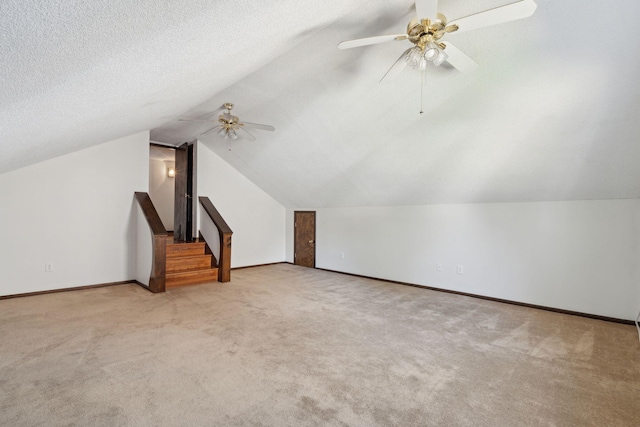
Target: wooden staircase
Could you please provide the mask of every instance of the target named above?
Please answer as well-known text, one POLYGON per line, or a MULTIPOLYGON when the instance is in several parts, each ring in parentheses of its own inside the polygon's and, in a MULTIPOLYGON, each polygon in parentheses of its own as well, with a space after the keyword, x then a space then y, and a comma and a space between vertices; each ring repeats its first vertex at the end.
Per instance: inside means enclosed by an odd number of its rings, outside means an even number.
POLYGON ((212 254, 205 254, 205 242, 197 240, 194 242, 175 242, 172 236, 168 236, 166 247, 166 281, 165 285, 167 289, 188 285, 218 281, 218 268, 212 267, 212 254))

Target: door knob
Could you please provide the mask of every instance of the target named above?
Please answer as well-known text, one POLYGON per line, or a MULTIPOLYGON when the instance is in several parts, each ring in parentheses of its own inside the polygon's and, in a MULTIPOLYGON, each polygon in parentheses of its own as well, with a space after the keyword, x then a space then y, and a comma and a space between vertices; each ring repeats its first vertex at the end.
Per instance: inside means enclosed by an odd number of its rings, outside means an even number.
POLYGON ((312 244, 314 243, 314 240, 309 240, 309 243, 312 244))

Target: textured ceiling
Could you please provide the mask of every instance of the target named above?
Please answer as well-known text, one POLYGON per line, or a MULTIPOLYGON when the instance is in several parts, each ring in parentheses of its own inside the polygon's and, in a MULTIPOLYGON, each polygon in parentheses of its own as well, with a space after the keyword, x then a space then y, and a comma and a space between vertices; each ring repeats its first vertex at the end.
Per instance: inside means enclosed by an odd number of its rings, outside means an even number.
MULTIPOLYGON (((600 2, 537 0, 538 8, 531 18, 460 34, 450 34, 446 38, 480 64, 474 72, 463 74, 447 66, 427 70, 424 115, 420 116, 420 74, 408 69, 390 83, 377 82, 410 43, 402 41, 348 50, 335 49, 338 42, 348 39, 403 32, 414 11, 412 1, 389 0, 261 1, 164 1, 60 2, 48 0, 5 0, 0 3, 0 173, 145 129, 152 129, 152 140, 173 144, 192 140, 209 127, 202 123, 177 121, 177 117, 207 118, 225 102, 235 102, 234 113, 243 120, 276 126, 276 132, 254 131, 257 141, 237 140, 228 144, 213 133, 200 140, 250 179, 285 205, 301 207, 624 198, 640 198, 640 91, 639 2, 632 0, 600 2)), ((508 0, 440 0, 440 10, 449 20, 512 2, 508 0)))

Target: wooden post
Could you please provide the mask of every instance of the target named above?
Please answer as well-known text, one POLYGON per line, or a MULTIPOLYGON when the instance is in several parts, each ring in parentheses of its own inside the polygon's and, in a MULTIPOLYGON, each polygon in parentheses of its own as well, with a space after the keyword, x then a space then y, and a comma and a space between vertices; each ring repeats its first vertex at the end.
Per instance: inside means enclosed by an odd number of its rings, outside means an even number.
POLYGON ((231 260, 231 242, 233 233, 220 214, 209 199, 208 197, 200 196, 199 200, 206 213, 218 229, 220 242, 220 250, 218 264, 218 280, 221 282, 226 282, 230 281, 231 260))
POLYGON ((221 282, 226 282, 230 281, 231 259, 231 247, 232 233, 225 232, 220 234, 220 258, 218 276, 218 280, 221 282))
POLYGON ((153 243, 152 266, 150 274, 148 289, 154 293, 165 292, 166 274, 166 245, 167 233, 148 194, 144 192, 135 192, 135 197, 139 204, 147 221, 153 237, 153 243))

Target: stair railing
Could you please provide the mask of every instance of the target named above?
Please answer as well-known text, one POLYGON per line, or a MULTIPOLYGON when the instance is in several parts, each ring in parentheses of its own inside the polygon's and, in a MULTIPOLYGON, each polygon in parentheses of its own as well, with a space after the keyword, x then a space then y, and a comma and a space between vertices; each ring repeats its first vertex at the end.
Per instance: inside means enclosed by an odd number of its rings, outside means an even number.
POLYGON ((205 214, 200 215, 200 232, 213 254, 218 261, 218 282, 226 282, 230 281, 231 261, 231 241, 233 232, 216 209, 208 197, 202 196, 198 198, 202 209, 205 214), (217 236, 215 236, 215 230, 217 230, 217 236))
POLYGON ((138 203, 137 222, 137 243, 136 280, 154 293, 165 292, 166 272, 166 250, 167 232, 147 192, 135 192, 135 197, 138 203))

